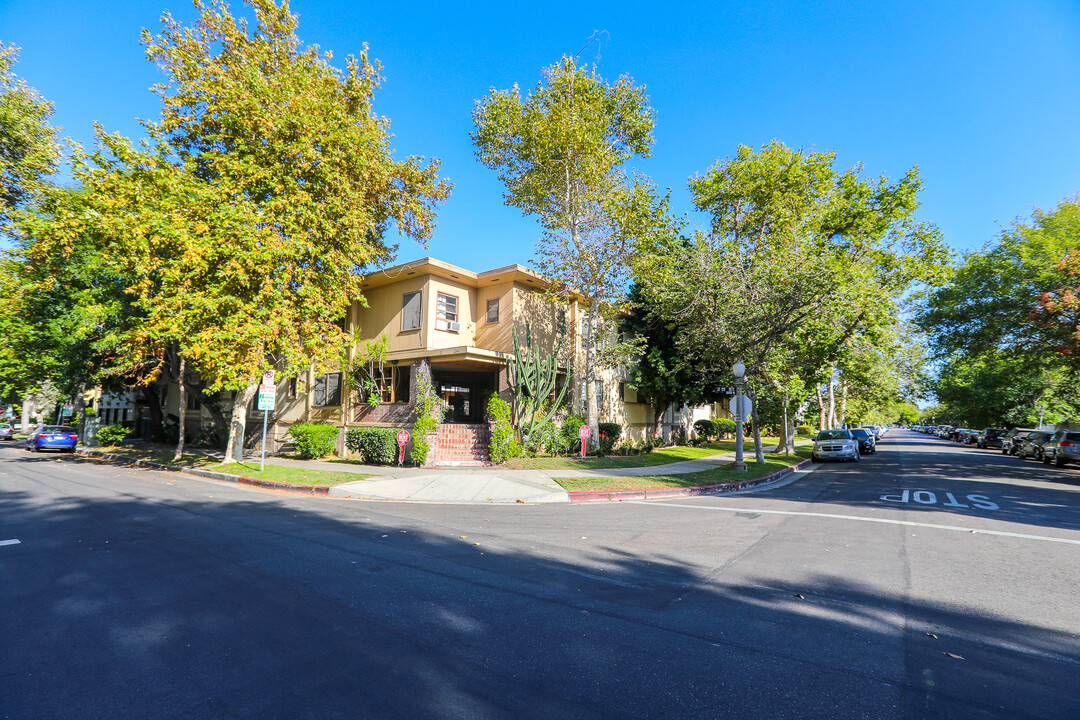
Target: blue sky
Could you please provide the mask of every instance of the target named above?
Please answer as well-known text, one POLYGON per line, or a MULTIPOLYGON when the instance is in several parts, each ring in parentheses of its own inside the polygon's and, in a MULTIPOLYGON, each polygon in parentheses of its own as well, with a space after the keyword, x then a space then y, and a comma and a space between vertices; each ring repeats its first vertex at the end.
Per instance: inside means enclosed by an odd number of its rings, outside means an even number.
MULTIPOLYGON (((920 216, 939 225, 954 248, 971 250, 994 238, 1000 226, 1080 191, 1080 3, 1074 1, 726 2, 365 3, 336 0, 293 0, 302 40, 334 52, 339 66, 366 41, 384 67, 385 84, 376 97, 376 110, 391 119, 396 154, 437 157, 455 186, 427 250, 404 240, 398 256, 401 261, 429 255, 478 271, 530 260, 539 231, 534 221, 503 205, 499 180, 475 161, 470 138, 472 105, 492 87, 534 86, 543 67, 579 50, 596 30, 606 31, 599 48, 598 70, 609 79, 626 73, 645 86, 658 116, 653 157, 633 163, 659 186, 672 188, 675 210, 688 215, 692 227, 706 225, 705 216, 692 210, 685 182, 745 144, 759 146, 775 138, 795 147, 837 151, 840 166, 862 163, 868 175, 898 176, 918 164, 925 184, 920 216)), ((134 139, 142 135, 136 117, 157 118, 158 104, 149 87, 161 78, 138 44, 141 27, 157 30, 163 9, 186 21, 195 15, 189 0, 0 0, 0 40, 23 47, 17 72, 56 104, 56 120, 72 138, 89 145, 94 121, 134 139)), ((595 44, 582 57, 596 59, 595 44)))

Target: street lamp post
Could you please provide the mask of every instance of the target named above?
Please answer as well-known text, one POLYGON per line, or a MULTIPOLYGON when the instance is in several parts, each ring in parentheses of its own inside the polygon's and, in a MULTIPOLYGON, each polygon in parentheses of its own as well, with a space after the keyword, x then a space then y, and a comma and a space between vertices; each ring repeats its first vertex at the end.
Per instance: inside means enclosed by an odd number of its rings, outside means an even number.
POLYGON ((736 362, 733 367, 736 383, 736 459, 733 465, 734 471, 747 471, 748 469, 743 457, 743 444, 744 440, 743 425, 744 410, 743 399, 743 380, 746 368, 744 364, 740 362, 736 362))

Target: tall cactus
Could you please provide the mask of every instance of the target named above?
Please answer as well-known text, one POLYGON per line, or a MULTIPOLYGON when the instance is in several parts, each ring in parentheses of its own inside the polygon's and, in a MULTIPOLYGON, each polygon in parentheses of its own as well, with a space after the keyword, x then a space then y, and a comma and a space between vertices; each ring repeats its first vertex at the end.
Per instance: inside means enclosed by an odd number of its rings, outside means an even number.
POLYGON ((527 439, 535 429, 549 422, 564 399, 568 383, 564 383, 552 405, 545 411, 542 404, 554 391, 557 374, 557 360, 565 334, 561 332, 553 353, 542 357, 539 346, 533 344, 530 323, 526 320, 526 339, 524 349, 519 344, 516 327, 512 328, 514 358, 507 358, 508 384, 513 394, 518 418, 518 429, 521 437, 527 439))

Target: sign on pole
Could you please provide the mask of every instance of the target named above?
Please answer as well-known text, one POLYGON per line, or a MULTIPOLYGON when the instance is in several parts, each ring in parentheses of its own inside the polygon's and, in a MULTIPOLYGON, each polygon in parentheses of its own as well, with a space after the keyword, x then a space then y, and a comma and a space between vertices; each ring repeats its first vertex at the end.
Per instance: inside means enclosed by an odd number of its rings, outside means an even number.
POLYGON ((400 453, 399 454, 399 465, 403 465, 405 448, 411 439, 410 433, 405 430, 400 430, 396 436, 396 440, 399 446, 400 453))
POLYGON ((581 441, 581 456, 583 459, 586 455, 586 442, 590 435, 590 430, 588 425, 581 425, 579 429, 579 437, 581 441))
POLYGON ((729 408, 732 415, 736 420, 736 422, 745 422, 752 412, 753 404, 751 398, 745 396, 742 398, 743 412, 743 417, 738 419, 738 414, 737 405, 738 397, 733 397, 729 402, 729 408))
POLYGON ((264 411, 271 411, 275 409, 276 393, 276 386, 263 384, 259 388, 257 409, 264 411))

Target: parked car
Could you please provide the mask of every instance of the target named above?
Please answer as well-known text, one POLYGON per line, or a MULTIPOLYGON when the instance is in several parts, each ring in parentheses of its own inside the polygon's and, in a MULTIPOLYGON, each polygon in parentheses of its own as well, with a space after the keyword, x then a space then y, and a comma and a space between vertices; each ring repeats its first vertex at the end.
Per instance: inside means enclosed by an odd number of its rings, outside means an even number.
POLYGON ((9 423, 0 423, 0 440, 9 440, 13 439, 14 431, 13 426, 9 423))
POLYGON ((968 431, 963 440, 964 444, 973 445, 977 444, 982 431, 972 429, 968 431))
POLYGON ((43 425, 32 431, 27 439, 25 448, 30 451, 37 451, 51 449, 70 452, 74 452, 79 437, 71 428, 60 426, 47 426, 43 425))
POLYGON ((1080 432, 1063 430, 1055 433, 1045 442, 1042 448, 1043 454, 1042 461, 1047 464, 1052 464, 1060 468, 1067 462, 1080 462, 1080 432))
POLYGON ((852 435, 858 442, 860 454, 872 454, 876 452, 876 437, 868 430, 861 427, 850 430, 852 435))
POLYGON ((814 460, 839 459, 858 461, 860 457, 858 442, 853 436, 851 430, 843 429, 825 430, 819 432, 815 439, 812 455, 814 460))
POLYGON ((980 432, 977 443, 979 447, 985 449, 993 447, 997 448, 1001 448, 1002 444, 1002 438, 1005 434, 1006 430, 999 428, 988 428, 980 432))
POLYGON ((1025 438, 1036 430, 1032 428, 1013 428, 1002 438, 1002 454, 1014 455, 1018 452, 1020 443, 1025 438))
POLYGON ((1017 456, 1023 458, 1029 458, 1042 461, 1042 445, 1049 439, 1053 433, 1042 431, 1037 431, 1030 434, 1020 442, 1019 447, 1017 452, 1017 456))

